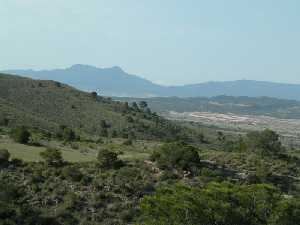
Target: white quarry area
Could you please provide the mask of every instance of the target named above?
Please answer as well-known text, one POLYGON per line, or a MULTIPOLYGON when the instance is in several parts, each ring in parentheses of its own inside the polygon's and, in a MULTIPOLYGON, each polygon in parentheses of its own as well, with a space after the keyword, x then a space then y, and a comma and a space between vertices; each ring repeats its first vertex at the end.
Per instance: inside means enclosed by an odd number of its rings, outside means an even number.
POLYGON ((300 138, 300 119, 282 119, 266 116, 241 115, 232 114, 230 113, 226 114, 222 113, 200 112, 188 112, 180 113, 172 111, 166 116, 170 119, 190 121, 204 123, 202 124, 213 125, 220 127, 235 129, 248 130, 260 130, 268 128, 276 131, 280 133, 285 136, 290 137, 300 138))

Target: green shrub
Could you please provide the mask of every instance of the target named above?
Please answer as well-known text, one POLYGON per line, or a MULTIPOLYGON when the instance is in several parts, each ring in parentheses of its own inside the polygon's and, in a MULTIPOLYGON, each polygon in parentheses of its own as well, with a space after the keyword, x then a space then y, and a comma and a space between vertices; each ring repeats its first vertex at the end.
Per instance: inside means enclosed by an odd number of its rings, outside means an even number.
POLYGON ((132 139, 128 139, 124 141, 123 144, 123 145, 127 145, 128 146, 133 144, 133 143, 132 139))
POLYGON ((0 149, 0 165, 3 164, 4 164, 8 162, 10 157, 10 152, 9 154, 8 150, 4 149, 0 149))
POLYGON ((43 152, 40 153, 40 155, 45 161, 48 165, 53 166, 61 166, 63 164, 63 160, 61 151, 57 149, 48 149, 43 152))
POLYGON ((267 129, 263 131, 256 131, 250 132, 247 134, 248 142, 248 146, 249 146, 251 150, 261 153, 263 155, 270 155, 279 154, 283 149, 282 143, 281 143, 279 139, 279 135, 275 132, 271 130, 267 129))
POLYGON ((198 153, 196 149, 192 146, 182 143, 169 143, 164 145, 159 149, 152 154, 151 159, 156 162, 159 168, 164 169, 176 169, 183 170, 194 171, 200 167, 200 158, 198 153))
POLYGON ((66 179, 71 179, 73 181, 79 182, 83 178, 83 174, 81 172, 77 167, 72 166, 68 166, 63 168, 62 173, 63 177, 68 178, 66 179))
POLYGON ((133 123, 134 121, 133 117, 131 116, 127 116, 126 119, 128 123, 133 123))
POLYGON ((0 126, 8 126, 9 124, 9 119, 4 117, 0 117, 0 126))
POLYGON ((16 128, 11 131, 11 135, 10 135, 12 139, 18 143, 24 144, 28 144, 28 143, 30 140, 31 135, 29 131, 23 126, 21 127, 16 128))
POLYGON ((75 150, 78 150, 80 147, 78 143, 76 143, 72 142, 70 145, 71 148, 75 150))
MULTIPOLYGON (((163 225, 179 225, 183 224, 202 225, 222 224, 227 225, 266 225, 274 208, 281 196, 274 187, 266 185, 235 185, 228 183, 211 183, 202 189, 194 187, 190 187, 181 185, 176 185, 159 188, 154 195, 145 196, 140 205, 142 215, 140 224, 163 225)), ((283 223, 279 225, 285 225, 290 223, 283 223)))
POLYGON ((146 101, 140 101, 139 103, 139 107, 142 109, 144 109, 148 107, 148 105, 146 101))
POLYGON ((99 135, 102 137, 108 137, 108 132, 107 128, 103 127, 105 128, 101 127, 100 130, 99 135))
POLYGON ((22 159, 13 158, 12 160, 11 158, 11 164, 15 165, 16 166, 20 166, 24 164, 22 163, 24 163, 22 159))
POLYGON ((120 162, 118 158, 118 154, 114 152, 110 151, 106 149, 102 149, 104 150, 100 150, 97 156, 98 164, 99 162, 100 167, 105 168, 113 168, 120 164, 120 162))
POLYGON ((75 132, 71 129, 69 128, 65 128, 63 132, 63 137, 64 141, 71 142, 76 140, 76 136, 75 132))
POLYGON ((272 225, 298 225, 300 221, 300 199, 292 198, 290 199, 285 199, 278 203, 277 208, 273 211, 269 224, 272 225))
POLYGON ((97 99, 98 93, 94 91, 92 92, 90 93, 92 94, 90 94, 93 99, 97 99))

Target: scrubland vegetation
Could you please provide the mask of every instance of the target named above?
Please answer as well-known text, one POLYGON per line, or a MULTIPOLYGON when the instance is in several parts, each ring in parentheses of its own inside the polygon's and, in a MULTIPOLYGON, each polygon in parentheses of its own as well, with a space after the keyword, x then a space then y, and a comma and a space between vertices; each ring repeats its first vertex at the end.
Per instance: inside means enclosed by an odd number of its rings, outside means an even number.
POLYGON ((19 224, 84 225, 104 224, 109 225, 127 224, 146 225, 298 225, 300 220, 300 159, 297 149, 290 149, 275 131, 269 130, 232 133, 212 127, 168 121, 152 112, 144 101, 131 104, 113 101, 93 93, 84 93, 59 83, 48 81, 37 81, 10 76, 0 76, 0 124, 0 224, 7 225, 19 224))

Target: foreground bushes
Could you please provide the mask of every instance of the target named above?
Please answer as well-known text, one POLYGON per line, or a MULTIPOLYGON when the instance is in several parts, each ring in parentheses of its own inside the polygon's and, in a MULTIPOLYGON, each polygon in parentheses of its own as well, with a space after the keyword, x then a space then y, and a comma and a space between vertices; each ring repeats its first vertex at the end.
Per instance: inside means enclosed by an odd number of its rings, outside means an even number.
POLYGON ((262 184, 254 185, 235 185, 228 183, 211 183, 202 189, 189 187, 181 185, 167 186, 158 189, 155 195, 144 197, 141 203, 141 211, 140 224, 155 225, 177 225, 181 224, 204 225, 220 224, 221 225, 265 225, 270 224, 275 225, 294 225, 299 224, 300 212, 300 207, 299 200, 293 199, 284 199, 274 187, 262 184))
POLYGON ((190 183, 185 179, 177 182, 186 182, 193 186, 180 184, 166 185, 158 179, 159 173, 153 173, 153 169, 141 162, 131 163, 118 168, 112 167, 118 160, 117 155, 109 151, 102 152, 100 157, 108 167, 99 169, 99 163, 65 163, 57 168, 53 163, 61 160, 57 151, 48 150, 46 160, 51 164, 39 163, 24 163, 24 165, 11 167, 10 169, 2 169, 0 176, 0 224, 4 220, 8 224, 68 224, 72 225, 81 224, 106 224, 117 225, 132 224, 136 222, 140 225, 213 225, 297 225, 300 217, 300 204, 298 199, 290 197, 283 197, 279 191, 272 186, 264 184, 246 185, 239 185, 226 182, 220 183, 215 182, 207 184, 195 177, 191 179, 196 182, 190 183), (10 192, 14 187, 5 187, 1 185, 13 183, 17 191, 10 192), (43 208, 43 215, 38 211, 43 208), (49 222, 42 223, 41 220, 49 222))

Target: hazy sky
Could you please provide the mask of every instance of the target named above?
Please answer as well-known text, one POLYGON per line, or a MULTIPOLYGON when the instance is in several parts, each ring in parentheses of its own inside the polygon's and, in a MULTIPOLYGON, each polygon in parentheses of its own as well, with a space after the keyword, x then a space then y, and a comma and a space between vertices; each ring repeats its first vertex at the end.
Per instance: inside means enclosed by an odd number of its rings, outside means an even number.
POLYGON ((36 69, 63 68, 77 63, 94 65, 100 67, 120 66, 127 72, 140 75, 155 82, 166 84, 184 84, 215 80, 225 80, 250 79, 300 83, 300 0, 294 0, 0 0, 0 69, 32 68, 36 69))

